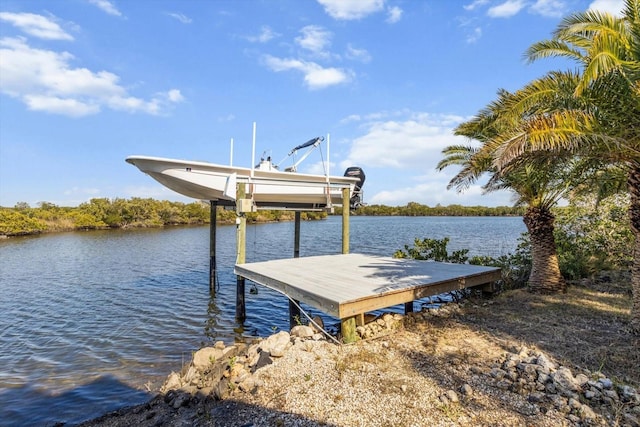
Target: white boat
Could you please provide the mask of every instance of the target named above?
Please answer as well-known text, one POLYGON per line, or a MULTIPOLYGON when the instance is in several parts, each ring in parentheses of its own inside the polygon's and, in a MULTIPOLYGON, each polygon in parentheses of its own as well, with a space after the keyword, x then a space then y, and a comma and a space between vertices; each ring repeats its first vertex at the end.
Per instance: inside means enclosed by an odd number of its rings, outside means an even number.
MULTIPOLYGON (((318 210, 344 205, 342 192, 345 188, 349 189, 349 198, 348 205, 352 208, 357 208, 361 203, 361 188, 364 181, 364 174, 361 169, 356 167, 348 168, 344 176, 336 176, 305 174, 295 172, 297 164, 282 171, 273 165, 270 158, 262 159, 255 168, 236 167, 203 162, 145 156, 130 156, 125 160, 168 188, 182 195, 196 199, 218 201, 220 205, 236 206, 237 184, 245 184, 246 195, 243 199, 251 206, 244 204, 240 210, 275 209, 318 210)), ((324 139, 319 136, 293 149, 289 155, 302 148, 316 146, 324 139)))

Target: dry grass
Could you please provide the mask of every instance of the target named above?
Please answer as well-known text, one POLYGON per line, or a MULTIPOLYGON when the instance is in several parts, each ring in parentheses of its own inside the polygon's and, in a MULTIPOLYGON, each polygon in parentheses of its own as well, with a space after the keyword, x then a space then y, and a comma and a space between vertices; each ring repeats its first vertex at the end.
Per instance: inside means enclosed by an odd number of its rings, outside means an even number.
POLYGON ((611 280, 585 281, 578 285, 570 286, 566 294, 552 295, 535 295, 521 289, 502 294, 491 300, 471 300, 463 307, 463 315, 457 320, 474 329, 482 331, 494 340, 511 342, 515 340, 545 351, 564 363, 575 368, 585 368, 593 372, 600 371, 612 379, 636 386, 640 386, 640 338, 631 334, 628 327, 631 307, 630 282, 624 275, 611 280))

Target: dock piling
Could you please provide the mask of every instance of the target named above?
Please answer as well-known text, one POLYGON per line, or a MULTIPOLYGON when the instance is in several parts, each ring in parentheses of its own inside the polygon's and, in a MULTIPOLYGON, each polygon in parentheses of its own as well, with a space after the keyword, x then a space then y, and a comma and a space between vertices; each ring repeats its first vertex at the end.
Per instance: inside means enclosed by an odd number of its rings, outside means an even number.
MULTIPOLYGON (((237 215, 236 220, 236 227, 237 225, 236 235, 237 253, 236 264, 244 264, 246 261, 246 216, 237 205, 236 208, 237 215)), ((236 282, 236 321, 243 322, 246 318, 245 293, 245 277, 238 275, 236 282)), ((246 192, 245 184, 237 184, 237 196, 236 198, 237 202, 241 204, 245 198, 246 192)))
POLYGON ((342 254, 349 254, 349 244, 350 234, 349 225, 350 203, 350 192, 349 188, 344 188, 342 191, 342 254))
POLYGON ((210 200, 210 255, 209 278, 209 288, 211 295, 215 295, 216 289, 216 280, 217 274, 216 267, 216 240, 217 218, 217 200, 210 200))
MULTIPOLYGON (((350 189, 345 187, 342 191, 342 254, 349 254, 350 233, 349 226, 350 204, 350 189)), ((348 343, 355 342, 358 338, 356 332, 356 317, 351 317, 341 320, 341 331, 343 342, 348 343)))
MULTIPOLYGON (((300 254, 300 235, 301 211, 295 211, 294 239, 294 258, 299 258, 300 254)), ((301 314, 299 306, 299 301, 289 299, 289 317, 290 329, 297 325, 299 323, 301 314)))

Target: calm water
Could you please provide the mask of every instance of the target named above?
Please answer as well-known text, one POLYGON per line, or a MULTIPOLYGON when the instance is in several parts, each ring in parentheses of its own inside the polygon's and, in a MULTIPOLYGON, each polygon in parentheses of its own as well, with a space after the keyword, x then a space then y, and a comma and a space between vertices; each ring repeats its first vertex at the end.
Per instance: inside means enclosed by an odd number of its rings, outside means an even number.
MULTIPOLYGON (((214 299, 210 298, 208 286, 209 227, 53 234, 37 237, 0 240, 0 425, 51 425, 57 422, 77 423, 123 406, 146 401, 171 371, 178 371, 201 346, 220 340, 230 343, 248 336, 267 336, 275 330, 288 328, 288 303, 286 298, 266 288, 247 283, 247 319, 242 325, 235 322, 235 277, 232 272, 235 256, 235 226, 218 226, 217 256, 219 289, 214 299)), ((526 231, 521 218, 387 217, 351 217, 351 252, 390 256, 396 250, 413 244, 414 238, 450 238, 449 250, 471 248, 470 255, 501 255, 514 251, 520 233, 526 231)), ((247 262, 292 257, 294 224, 287 222, 247 227, 247 262)), ((341 217, 331 217, 324 221, 302 222, 300 256, 341 253, 341 217)), ((336 321, 325 317, 326 324, 336 321)))

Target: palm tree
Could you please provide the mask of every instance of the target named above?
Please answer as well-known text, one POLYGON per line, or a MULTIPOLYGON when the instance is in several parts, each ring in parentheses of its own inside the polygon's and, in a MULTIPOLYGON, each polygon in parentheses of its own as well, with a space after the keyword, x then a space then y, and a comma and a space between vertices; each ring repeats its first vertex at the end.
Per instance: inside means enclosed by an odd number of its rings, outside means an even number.
MULTIPOLYGON (((528 122, 528 131, 501 135, 492 142, 495 154, 494 166, 500 169, 507 166, 527 153, 573 154, 584 161, 618 167, 625 171, 631 200, 629 216, 635 239, 634 260, 631 273, 633 298, 631 326, 634 332, 640 333, 640 0, 626 0, 622 18, 595 11, 574 14, 563 20, 554 33, 552 39, 534 44, 528 50, 526 55, 530 61, 553 56, 566 57, 577 61, 582 70, 573 89, 574 100, 580 100, 584 105, 578 109, 573 102, 565 106, 556 103, 545 115, 541 115, 528 122)), ((553 96, 554 86, 543 86, 537 88, 531 87, 530 99, 553 96)), ((512 112, 518 117, 523 110, 512 108, 512 112)))
POLYGON ((448 187, 462 191, 486 173, 491 177, 482 189, 488 192, 503 189, 511 190, 517 197, 516 205, 527 206, 523 219, 530 236, 532 251, 532 268, 528 283, 531 292, 551 293, 566 290, 566 284, 560 272, 554 237, 554 216, 550 210, 569 189, 568 172, 575 170, 571 168, 572 160, 561 156, 523 155, 511 162, 508 166, 498 169, 495 165, 495 158, 499 155, 502 145, 493 143, 505 134, 526 132, 527 122, 541 113, 539 104, 530 102, 528 111, 521 114, 519 118, 510 113, 514 105, 522 105, 525 101, 526 91, 513 94, 503 90, 498 92, 498 99, 483 110, 473 119, 458 126, 453 133, 479 141, 482 145, 478 147, 456 145, 448 147, 443 150, 444 157, 436 167, 440 170, 453 165, 462 166, 458 174, 450 181, 448 187))
MULTIPOLYGON (((449 146, 442 151, 445 157, 437 166, 441 170, 450 165, 462 165, 462 170, 449 182, 448 189, 455 187, 461 192, 487 172, 491 177, 482 189, 488 192, 507 189, 516 195, 516 205, 527 206, 523 219, 529 233, 532 251, 532 267, 528 283, 530 291, 540 293, 552 293, 566 290, 566 284, 560 272, 554 236, 554 216, 551 209, 563 195, 566 189, 558 178, 558 166, 551 163, 532 162, 513 169, 509 173, 503 174, 491 167, 491 159, 480 160, 483 154, 481 149, 467 146, 449 146), (488 165, 487 169, 477 167, 482 164, 488 165)), ((457 134, 463 135, 458 129, 457 134)))

